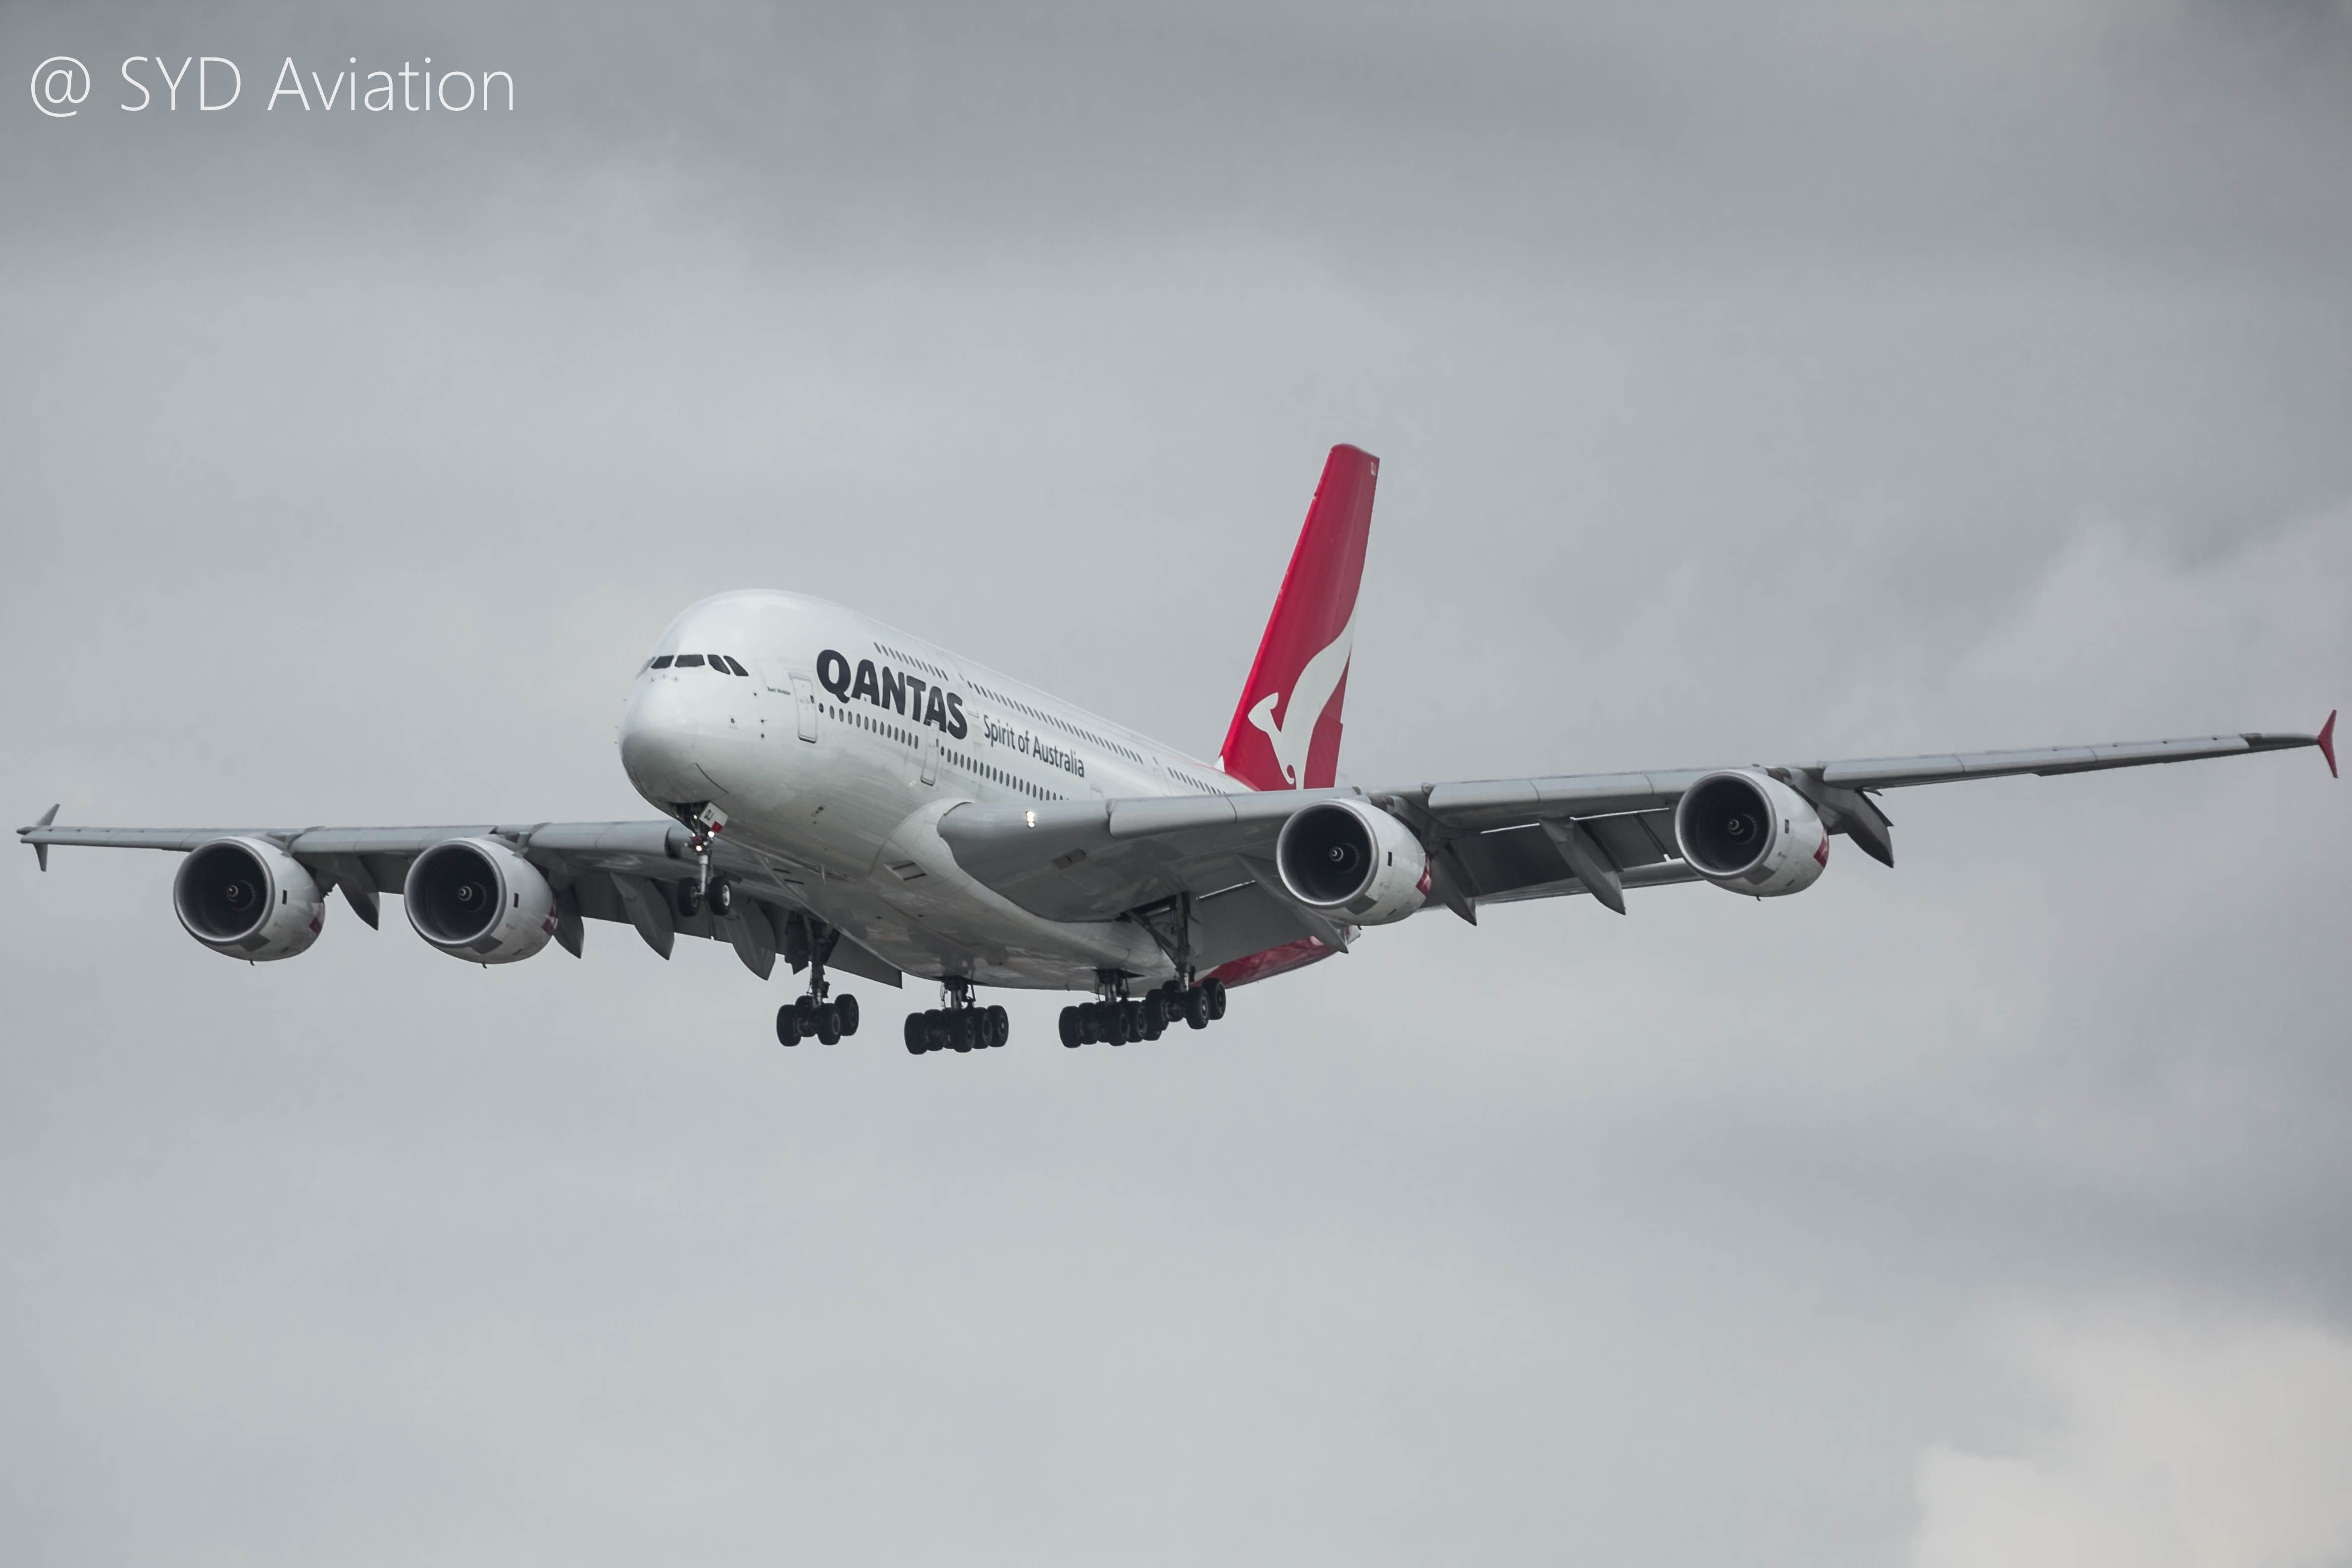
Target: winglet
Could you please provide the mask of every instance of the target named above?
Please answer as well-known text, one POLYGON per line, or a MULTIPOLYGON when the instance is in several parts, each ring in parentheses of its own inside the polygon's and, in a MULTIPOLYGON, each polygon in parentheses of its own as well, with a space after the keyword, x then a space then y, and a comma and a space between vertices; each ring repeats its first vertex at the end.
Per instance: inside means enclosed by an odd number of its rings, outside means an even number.
POLYGON ((2332 709, 2330 714, 2316 736, 2316 743, 2328 765, 2332 777, 2339 777, 2334 744, 2334 733, 2337 713, 2332 709))
MULTIPOLYGON (((53 823, 60 808, 59 804, 55 804, 30 828, 19 831, 28 833, 37 829, 46 828, 53 823)), ((45 873, 47 865, 47 844, 36 842, 35 847, 39 870, 45 873)))

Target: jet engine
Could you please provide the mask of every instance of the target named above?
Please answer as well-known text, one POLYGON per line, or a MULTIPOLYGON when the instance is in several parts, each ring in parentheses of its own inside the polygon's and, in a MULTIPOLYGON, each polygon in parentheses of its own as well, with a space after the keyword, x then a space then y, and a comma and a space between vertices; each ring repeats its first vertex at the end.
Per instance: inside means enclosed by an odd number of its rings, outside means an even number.
POLYGON ((557 930, 553 891, 539 870, 505 844, 486 837, 446 840, 425 850, 413 861, 404 886, 404 904, 408 919, 419 936, 438 949, 467 961, 487 965, 518 961, 538 954, 557 930))
POLYGON ((1343 916, 1346 924, 1369 925, 1403 919, 1422 906, 1428 886, 1426 852, 1413 832, 1395 817, 1365 802, 1335 799, 1307 805, 1286 821, 1276 844, 1276 863, 1286 891, 1301 904, 1343 916))
POLYGON ((1761 897, 1788 895, 1809 888, 1826 869, 1829 838, 1812 805, 1790 788, 1760 772, 1738 770, 1713 773, 1701 778, 1684 793, 1675 810, 1675 831, 1683 858, 1696 872, 1715 884, 1745 895, 1761 897))
POLYGON ((324 896, 313 877, 300 863, 265 839, 232 837, 212 840, 188 853, 173 880, 173 905, 182 925, 194 938, 218 953, 257 963, 299 955, 314 944, 323 925, 324 896))

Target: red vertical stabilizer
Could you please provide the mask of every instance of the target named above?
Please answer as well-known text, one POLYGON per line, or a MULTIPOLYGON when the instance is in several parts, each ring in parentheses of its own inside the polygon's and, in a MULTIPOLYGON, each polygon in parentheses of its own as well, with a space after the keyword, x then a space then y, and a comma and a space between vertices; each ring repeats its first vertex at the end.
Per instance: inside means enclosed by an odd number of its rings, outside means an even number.
POLYGON ((1342 731, 1341 713, 1351 647, 1353 614, 1365 556, 1379 459, 1345 444, 1331 450, 1220 756, 1221 768, 1232 777, 1260 789, 1328 787, 1334 782, 1342 731))

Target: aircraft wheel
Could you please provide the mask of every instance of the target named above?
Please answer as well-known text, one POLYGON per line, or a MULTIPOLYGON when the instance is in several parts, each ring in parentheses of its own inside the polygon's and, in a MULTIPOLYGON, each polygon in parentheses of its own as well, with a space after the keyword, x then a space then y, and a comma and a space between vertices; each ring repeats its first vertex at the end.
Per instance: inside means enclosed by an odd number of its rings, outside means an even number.
POLYGON ((1140 1004, 1141 1019, 1147 1038, 1156 1038, 1167 1024, 1170 1009, 1166 994, 1162 990, 1155 989, 1145 996, 1140 1004))
POLYGON ((680 917, 691 919, 699 914, 703 901, 701 891, 693 881, 682 881, 677 884, 675 898, 676 906, 680 917))
POLYGON ((788 1048, 796 1046, 801 1039, 800 1018, 796 1009, 789 1004, 779 1008, 776 1019, 776 1032, 780 1043, 788 1048))
POLYGON ((1010 1022, 1008 1011, 1002 1005, 992 1005, 986 1010, 991 1049, 1002 1048, 1009 1042, 1010 1022))
POLYGON ((827 1046, 837 1044, 842 1035, 838 1012, 834 1007, 827 1005, 818 1009, 816 1015, 816 1036, 821 1043, 827 1046))
POLYGON ((1066 1048, 1076 1049, 1085 1042, 1078 1019, 1078 1008, 1066 1005, 1059 1013, 1058 1026, 1061 1041, 1066 1048))
POLYGON ((919 1012, 911 1012, 906 1015, 903 1032, 905 1045, 910 1054, 920 1055, 928 1051, 928 1032, 923 1015, 919 1012))
POLYGON ((844 1037, 854 1036, 857 1030, 860 1016, 858 1003, 853 995, 843 995, 833 1003, 839 1016, 841 1031, 844 1037))
POLYGON ((714 915, 724 917, 731 913, 733 899, 730 883, 722 879, 713 881, 709 890, 708 900, 709 907, 714 915))
POLYGON ((1183 1017, 1188 1026, 1194 1030, 1204 1030, 1211 1020, 1205 992, 1196 988, 1185 993, 1183 1000, 1183 1017))
POLYGON ((1213 977, 1202 982, 1201 988, 1206 1000, 1209 1017, 1213 1021, 1223 1019, 1226 1009, 1226 988, 1223 982, 1213 977))

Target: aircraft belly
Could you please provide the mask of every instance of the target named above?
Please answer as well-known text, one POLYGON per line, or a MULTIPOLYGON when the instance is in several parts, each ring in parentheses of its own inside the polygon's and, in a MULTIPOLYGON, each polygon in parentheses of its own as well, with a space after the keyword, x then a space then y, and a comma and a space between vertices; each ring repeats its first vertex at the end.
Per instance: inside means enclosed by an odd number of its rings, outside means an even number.
MULTIPOLYGON (((731 814, 728 834, 802 870, 799 894, 812 911, 911 977, 967 977, 984 986, 1040 988, 1091 988, 1097 969, 1115 968, 1157 979, 1173 969, 1148 933, 1125 921, 1063 923, 1031 915, 974 881, 956 862, 937 832, 937 820, 965 798, 946 779, 923 783, 918 758, 868 730, 830 715, 817 724, 817 740, 803 740, 781 690, 770 711, 730 727, 724 716, 702 728, 698 756, 731 814)), ((808 664, 802 651, 763 647, 761 657, 780 671, 808 664)))
POLYGON ((730 821, 728 835, 746 847, 800 870, 798 894, 813 912, 907 974, 922 978, 966 977, 982 985, 1025 988, 1089 988, 1101 967, 1162 978, 1173 970, 1145 932, 1124 922, 1059 923, 1033 915, 978 883, 959 867, 936 830, 937 820, 962 800, 937 800, 908 814, 904 785, 867 775, 852 780, 841 769, 823 793, 824 811, 812 815, 813 796, 730 821), (886 811, 895 820, 876 825, 886 811))
POLYGON ((1096 969, 1111 967, 1156 977, 1173 970, 1148 933, 1124 921, 1061 923, 1030 915, 963 873, 937 831, 938 821, 961 800, 936 801, 905 820, 884 843, 866 884, 874 896, 899 917, 900 939, 929 959, 901 964, 912 972, 964 974, 984 984, 1059 987, 1090 985, 1096 969))

